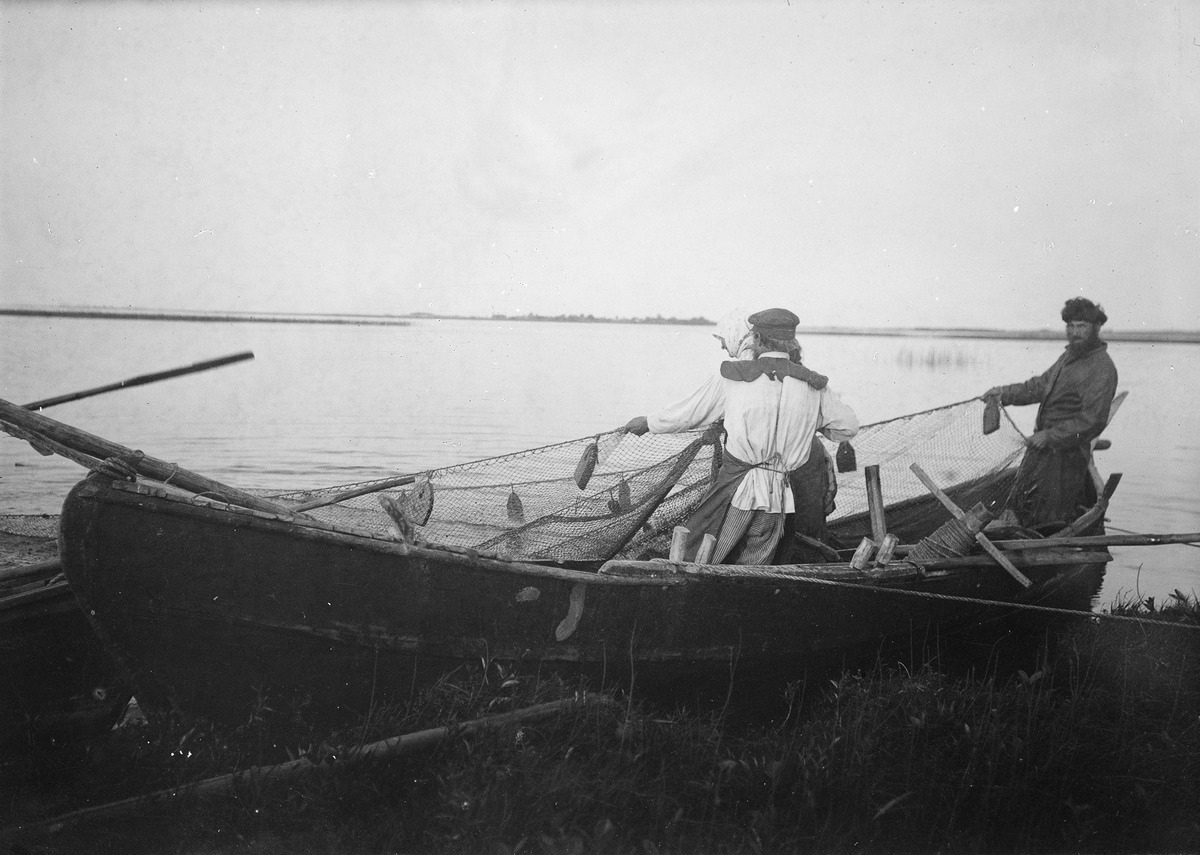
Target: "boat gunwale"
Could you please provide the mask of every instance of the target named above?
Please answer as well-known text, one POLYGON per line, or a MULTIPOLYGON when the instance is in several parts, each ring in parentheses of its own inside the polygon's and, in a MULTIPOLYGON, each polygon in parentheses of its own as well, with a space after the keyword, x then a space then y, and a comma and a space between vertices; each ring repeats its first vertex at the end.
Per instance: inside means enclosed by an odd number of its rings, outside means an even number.
MULTIPOLYGON (((705 565, 657 560, 612 559, 606 562, 596 561, 595 571, 506 559, 465 549, 411 544, 337 527, 312 518, 294 518, 197 497, 178 496, 158 487, 118 481, 105 482, 97 476, 88 476, 69 492, 67 503, 78 494, 97 500, 103 490, 109 492, 100 500, 139 505, 154 513, 184 513, 227 525, 230 515, 256 528, 401 557, 456 564, 515 575, 551 578, 566 582, 604 586, 658 587, 708 583, 719 580, 733 582, 778 582, 833 581, 861 587, 892 587, 945 579, 959 572, 973 572, 997 566, 987 555, 970 555, 955 559, 935 559, 928 562, 901 560, 879 567, 859 569, 846 562, 779 565, 705 565), (155 508, 146 504, 147 500, 165 503, 155 508)), ((1012 560, 1021 567, 1105 563, 1113 560, 1109 551, 1058 547, 1037 552, 1013 553, 1012 560)))

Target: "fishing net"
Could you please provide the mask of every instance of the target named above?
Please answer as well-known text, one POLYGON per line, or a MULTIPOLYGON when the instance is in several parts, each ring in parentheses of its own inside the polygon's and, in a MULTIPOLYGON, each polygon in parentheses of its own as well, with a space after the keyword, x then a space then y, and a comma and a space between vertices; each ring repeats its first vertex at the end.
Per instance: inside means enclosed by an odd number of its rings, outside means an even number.
MULTIPOLYGON (((671 529, 683 522, 714 479, 720 462, 720 424, 699 431, 639 437, 617 431, 507 455, 419 473, 415 485, 386 489, 387 480, 271 496, 276 502, 308 504, 378 484, 382 489, 305 512, 340 527, 386 537, 394 530, 393 518, 381 508, 380 493, 400 507, 408 520, 426 520, 415 528, 417 536, 429 542, 524 560, 588 561, 666 555, 671 529)), ((870 528, 863 466, 879 465, 884 498, 889 510, 889 529, 913 541, 947 520, 947 511, 936 503, 931 512, 930 492, 909 468, 915 462, 966 507, 981 502, 993 508, 1003 504, 1024 447, 1022 434, 1007 417, 993 433, 982 434, 983 401, 972 400, 865 426, 853 441, 858 470, 838 473, 835 509, 829 519, 831 533, 847 542, 870 528)), ((824 441, 831 459, 836 456, 835 444, 824 441)))
MULTIPOLYGON (((431 543, 468 548, 503 557, 568 561, 610 558, 670 530, 698 500, 716 472, 721 436, 718 426, 704 431, 638 437, 616 431, 512 454, 419 473, 416 485, 402 489, 380 491, 402 508, 407 519, 426 522, 415 529, 419 537, 431 543)), ((394 519, 382 510, 378 493, 370 493, 304 512, 333 525, 390 537, 394 519)), ((274 501, 305 504, 348 491, 371 487, 369 482, 312 492, 294 492, 270 496, 274 501)))
POLYGON ((40 514, 36 515, 28 514, 2 514, 0 518, 0 533, 32 538, 47 539, 56 538, 58 531, 58 515, 40 514))
MULTIPOLYGON (((306 491, 255 493, 344 530, 382 538, 395 538, 398 527, 406 537, 502 557, 527 560, 585 561, 666 556, 673 527, 684 522, 715 477, 721 460, 721 425, 677 434, 636 436, 615 431, 497 457, 395 477, 306 491)), ((919 541, 949 518, 909 467, 915 462, 965 509, 981 502, 993 510, 1003 505, 1024 446, 1022 434, 1006 415, 999 428, 985 435, 982 430, 984 402, 971 400, 864 426, 853 441, 858 469, 836 474, 835 508, 828 520, 833 545, 852 545, 871 528, 863 467, 879 466, 889 530, 908 543, 919 541)), ((53 528, 57 520, 51 516, 29 524, 53 528)), ((822 439, 832 460, 837 447, 822 439)))

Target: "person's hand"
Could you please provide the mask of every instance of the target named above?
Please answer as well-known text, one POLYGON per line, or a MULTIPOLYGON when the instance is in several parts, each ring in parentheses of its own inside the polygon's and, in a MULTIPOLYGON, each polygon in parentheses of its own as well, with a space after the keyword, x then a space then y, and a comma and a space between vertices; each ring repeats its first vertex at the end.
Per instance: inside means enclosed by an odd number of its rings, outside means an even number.
POLYGON ((999 386, 995 386, 987 390, 981 397, 984 400, 995 397, 996 398, 1001 398, 1003 391, 1003 387, 999 386))
POLYGON ((1049 440, 1047 434, 1043 431, 1038 431, 1027 438, 1026 443, 1029 446, 1036 449, 1043 449, 1049 446, 1049 440))
POLYGON ((643 435, 649 432, 648 421, 646 416, 637 416, 627 422, 623 429, 627 432, 639 436, 643 435))

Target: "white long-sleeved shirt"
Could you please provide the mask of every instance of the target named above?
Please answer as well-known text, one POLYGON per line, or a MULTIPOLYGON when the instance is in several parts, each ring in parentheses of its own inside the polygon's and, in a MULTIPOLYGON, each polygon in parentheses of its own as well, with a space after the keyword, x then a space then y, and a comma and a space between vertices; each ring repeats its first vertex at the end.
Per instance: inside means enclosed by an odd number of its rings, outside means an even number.
MULTIPOLYGON (((718 373, 689 396, 646 417, 651 433, 673 433, 705 426, 723 417, 727 434, 726 449, 733 456, 749 464, 764 464, 750 470, 734 494, 732 505, 740 509, 794 513, 794 501, 784 474, 800 467, 808 458, 814 433, 819 432, 836 443, 856 436, 859 425, 855 413, 828 388, 818 390, 803 381, 788 376, 781 382, 763 375, 752 381, 728 380, 718 373)), ((762 356, 787 358, 787 354, 771 352, 762 356)))

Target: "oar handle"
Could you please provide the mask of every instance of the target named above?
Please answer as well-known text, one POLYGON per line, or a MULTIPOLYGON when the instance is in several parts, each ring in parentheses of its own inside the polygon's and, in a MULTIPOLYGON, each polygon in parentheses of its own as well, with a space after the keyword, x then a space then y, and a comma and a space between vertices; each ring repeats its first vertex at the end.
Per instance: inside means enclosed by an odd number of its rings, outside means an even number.
POLYGON ((239 353, 200 362, 187 366, 139 376, 103 386, 44 399, 23 405, 27 409, 36 410, 93 396, 116 390, 133 387, 188 374, 203 371, 254 358, 254 354, 248 350, 239 353))

